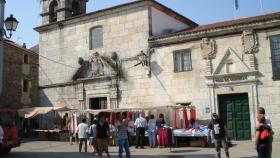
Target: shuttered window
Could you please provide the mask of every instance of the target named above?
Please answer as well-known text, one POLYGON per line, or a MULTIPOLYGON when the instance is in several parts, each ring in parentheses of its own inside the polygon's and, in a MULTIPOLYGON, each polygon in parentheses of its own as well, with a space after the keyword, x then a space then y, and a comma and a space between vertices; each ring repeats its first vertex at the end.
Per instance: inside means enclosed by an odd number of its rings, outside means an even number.
POLYGON ((280 78, 280 35, 275 35, 277 36, 271 36, 270 38, 271 48, 271 52, 272 58, 271 56, 272 62, 273 78, 275 80, 279 80, 280 78))
POLYGON ((189 49, 185 49, 183 50, 178 50, 174 52, 174 70, 175 72, 192 71, 192 67, 191 50, 189 49))

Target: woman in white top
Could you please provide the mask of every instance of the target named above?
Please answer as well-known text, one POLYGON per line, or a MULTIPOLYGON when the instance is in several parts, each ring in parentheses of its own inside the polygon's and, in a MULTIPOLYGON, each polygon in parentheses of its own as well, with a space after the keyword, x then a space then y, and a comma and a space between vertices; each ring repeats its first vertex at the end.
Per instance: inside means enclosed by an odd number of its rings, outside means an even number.
POLYGON ((154 119, 154 115, 151 115, 149 120, 148 123, 148 132, 149 144, 151 148, 155 147, 156 143, 156 120, 154 119))

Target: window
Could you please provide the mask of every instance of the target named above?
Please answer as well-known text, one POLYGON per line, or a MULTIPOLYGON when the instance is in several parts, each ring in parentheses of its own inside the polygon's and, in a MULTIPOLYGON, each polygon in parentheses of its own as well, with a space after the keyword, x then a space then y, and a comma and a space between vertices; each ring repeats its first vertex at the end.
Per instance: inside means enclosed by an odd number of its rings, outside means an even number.
POLYGON ((56 22, 57 20, 57 16, 58 4, 56 0, 54 0, 50 3, 49 10, 49 22, 56 22))
POLYGON ((23 59, 24 64, 28 64, 29 63, 29 59, 27 54, 24 54, 23 59))
POLYGON ((91 29, 90 32, 90 38, 91 44, 90 49, 93 49, 103 47, 103 31, 102 27, 95 27, 91 29))
POLYGON ((191 71, 192 69, 192 64, 191 53, 190 49, 187 49, 183 50, 179 50, 174 52, 174 71, 176 72, 191 71))
POLYGON ((28 92, 29 88, 29 81, 26 79, 24 79, 23 82, 23 92, 28 92))
POLYGON ((270 39, 271 46, 271 50, 272 58, 271 56, 272 61, 272 65, 273 77, 274 80, 279 80, 280 78, 280 35, 276 35, 278 36, 271 36, 270 39))
POLYGON ((105 97, 101 97, 103 98, 90 98, 90 108, 95 110, 100 109, 107 109, 107 98, 105 97))

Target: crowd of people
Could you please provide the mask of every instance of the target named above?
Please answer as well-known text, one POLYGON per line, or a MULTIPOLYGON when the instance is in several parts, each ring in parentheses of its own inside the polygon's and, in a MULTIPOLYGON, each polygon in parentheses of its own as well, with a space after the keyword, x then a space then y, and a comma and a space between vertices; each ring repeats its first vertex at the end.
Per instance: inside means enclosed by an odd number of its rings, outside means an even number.
MULTIPOLYGON (((148 136, 149 144, 151 148, 155 148, 158 144, 157 140, 158 130, 166 125, 163 114, 159 114, 156 120, 153 114, 146 118, 144 114, 140 114, 138 118, 134 122, 127 117, 127 113, 123 112, 124 113, 117 113, 116 118, 114 125, 116 132, 115 136, 119 150, 118 149, 119 158, 122 158, 124 148, 127 158, 131 158, 129 140, 136 131, 136 136, 135 149, 144 148, 144 143, 145 133, 147 132, 148 136)), ((84 118, 81 123, 77 127, 75 132, 70 134, 70 142, 72 145, 72 136, 78 135, 79 141, 79 152, 82 152, 82 147, 84 143, 84 151, 87 152, 87 142, 92 148, 94 153, 97 153, 101 158, 103 153, 106 153, 107 157, 109 158, 110 156, 108 149, 109 140, 110 132, 110 127, 103 113, 101 113, 97 116, 95 116, 93 121, 90 126, 85 122, 88 121, 84 118)), ((255 148, 257 152, 259 158, 271 158, 272 148, 273 134, 271 122, 265 115, 265 109, 261 107, 258 110, 257 118, 258 124, 256 128, 255 148)), ((208 125, 208 131, 207 138, 208 142, 214 140, 215 149, 217 153, 217 158, 221 158, 221 148, 223 148, 225 152, 226 157, 229 158, 228 135, 228 131, 225 122, 219 118, 218 114, 214 113, 211 116, 211 120, 208 125)))
MULTIPOLYGON (((135 148, 144 148, 144 141, 146 130, 148 134, 149 144, 151 148, 156 147, 157 143, 157 130, 165 125, 164 114, 159 114, 157 121, 154 115, 150 115, 150 117, 144 117, 144 114, 140 114, 138 118, 134 122, 127 117, 127 113, 123 112, 124 113, 117 113, 116 118, 114 125, 116 134, 115 134, 119 151, 118 149, 119 158, 122 158, 124 148, 127 158, 130 158, 130 149, 129 140, 136 130, 136 144, 135 148)), ((111 157, 108 150, 109 139, 110 133, 110 128, 109 124, 106 120, 105 114, 101 113, 97 117, 95 116, 93 121, 90 126, 86 123, 87 121, 84 117, 81 123, 77 127, 74 133, 70 133, 70 144, 72 144, 73 137, 78 136, 79 152, 82 152, 82 148, 84 145, 84 151, 87 152, 87 143, 93 148, 93 153, 97 153, 101 158, 104 152, 106 153, 107 157, 111 157)), ((66 119, 69 115, 65 115, 66 116, 62 119, 66 119)))

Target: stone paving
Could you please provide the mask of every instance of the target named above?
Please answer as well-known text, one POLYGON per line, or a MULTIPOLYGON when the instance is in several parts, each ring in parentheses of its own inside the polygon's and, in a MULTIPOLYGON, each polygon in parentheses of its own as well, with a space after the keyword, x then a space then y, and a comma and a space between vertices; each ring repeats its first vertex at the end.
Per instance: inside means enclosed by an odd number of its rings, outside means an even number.
MULTIPOLYGON (((80 158, 99 157, 92 154, 90 148, 88 153, 77 153, 78 147, 79 146, 75 145, 70 146, 68 143, 62 142, 38 141, 22 143, 21 147, 13 149, 11 153, 2 157, 7 158, 52 158, 56 157, 63 158, 80 158)), ((190 147, 176 148, 168 149, 170 148, 158 149, 151 149, 147 147, 144 149, 136 149, 133 147, 131 147, 132 158, 193 158, 215 158, 215 153, 214 148, 204 148, 190 147)), ((243 141, 239 142, 234 142, 234 146, 230 150, 231 158, 257 158, 256 152, 253 148, 253 143, 248 141, 243 141)), ((277 158, 280 152, 279 148, 280 142, 274 142, 274 148, 273 158, 277 158)), ((117 147, 110 147, 110 152, 113 158, 117 158, 117 147)))

